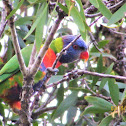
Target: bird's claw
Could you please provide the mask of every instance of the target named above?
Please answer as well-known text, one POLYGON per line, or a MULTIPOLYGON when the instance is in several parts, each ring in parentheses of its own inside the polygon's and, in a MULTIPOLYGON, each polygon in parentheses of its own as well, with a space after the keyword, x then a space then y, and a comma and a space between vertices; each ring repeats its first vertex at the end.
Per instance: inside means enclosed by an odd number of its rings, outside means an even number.
POLYGON ((48 67, 47 70, 50 74, 55 75, 60 71, 56 68, 52 69, 51 67, 48 67))

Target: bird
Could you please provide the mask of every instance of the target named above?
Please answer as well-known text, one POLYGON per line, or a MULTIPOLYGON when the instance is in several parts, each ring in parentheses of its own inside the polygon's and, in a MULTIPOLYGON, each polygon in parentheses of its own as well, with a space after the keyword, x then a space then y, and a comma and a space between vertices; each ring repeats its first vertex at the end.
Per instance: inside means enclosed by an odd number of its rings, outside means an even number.
MULTIPOLYGON (((0 71, 0 99, 1 99, 6 103, 10 105, 10 106, 14 111, 14 109, 21 110, 20 95, 22 89, 23 81, 23 77, 20 71, 18 61, 16 55, 14 55, 2 68, 0 71)), ((77 37, 74 35, 67 35, 57 38, 51 42, 50 46, 47 51, 42 61, 38 71, 34 79, 35 84, 33 87, 34 90, 34 87, 38 86, 39 81, 43 78, 46 72, 45 72, 48 67, 52 67, 53 64, 56 59, 58 53, 64 48, 77 37)), ((66 51, 60 58, 58 62, 57 63, 56 68, 65 63, 70 63, 75 61, 79 59, 83 59, 87 61, 89 57, 88 49, 86 44, 84 40, 82 38, 78 38, 66 51)), ((28 45, 30 46, 27 46, 21 50, 26 66, 28 66, 29 60, 33 45, 28 45)))

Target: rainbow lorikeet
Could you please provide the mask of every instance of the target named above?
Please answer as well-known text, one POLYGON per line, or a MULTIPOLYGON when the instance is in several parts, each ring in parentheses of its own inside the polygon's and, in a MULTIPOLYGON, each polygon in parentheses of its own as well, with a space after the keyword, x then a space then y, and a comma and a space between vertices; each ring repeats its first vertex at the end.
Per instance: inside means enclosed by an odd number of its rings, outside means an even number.
MULTIPOLYGON (((19 66, 18 61, 16 55, 15 55, 6 63, 0 71, 0 98, 1 98, 10 105, 12 109, 21 109, 20 99, 19 97, 21 90, 23 77, 19 69, 19 66)), ((72 41, 76 38, 76 36, 70 35, 65 35, 67 36, 63 36, 52 41, 52 42, 45 55, 38 71, 34 79, 34 80, 37 85, 37 82, 43 78, 45 74, 45 71, 47 67, 51 67, 56 58, 56 53, 58 53, 72 41)), ((56 66, 57 69, 62 63, 69 63, 74 61, 78 59, 83 59, 87 60, 89 56, 87 50, 87 46, 84 41, 80 38, 79 38, 67 49, 66 53, 62 55, 56 66)), ((21 51, 26 65, 28 65, 29 60, 32 48, 32 45, 31 45, 22 49, 22 51, 21 51)), ((37 86, 33 86, 33 88, 35 87, 37 86)))

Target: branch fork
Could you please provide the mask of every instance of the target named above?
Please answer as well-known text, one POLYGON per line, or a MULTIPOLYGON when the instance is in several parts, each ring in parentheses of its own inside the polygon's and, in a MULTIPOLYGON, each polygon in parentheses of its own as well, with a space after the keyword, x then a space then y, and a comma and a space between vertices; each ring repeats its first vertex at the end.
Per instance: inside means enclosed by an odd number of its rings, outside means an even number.
MULTIPOLYGON (((53 37, 57 30, 60 24, 60 23, 64 17, 64 12, 60 12, 58 17, 50 32, 50 33, 43 47, 40 51, 36 59, 35 61, 35 59, 36 53, 33 52, 36 52, 35 43, 34 44, 32 52, 32 56, 30 57, 30 61, 28 67, 25 66, 24 60, 22 56, 19 44, 17 37, 16 29, 14 23, 14 16, 11 17, 8 21, 11 31, 12 38, 15 51, 16 54, 19 62, 19 66, 24 79, 23 82, 24 83, 22 92, 21 103, 21 108, 22 108, 20 112, 20 119, 21 123, 20 126, 30 126, 31 124, 31 120, 30 120, 32 112, 31 108, 30 110, 30 104, 29 106, 30 100, 31 95, 32 97, 33 91, 32 86, 34 83, 33 79, 38 70, 38 69, 45 54, 50 44, 53 39, 53 37)), ((9 0, 3 0, 3 1, 7 15, 8 16, 12 10, 12 6, 10 5, 9 0)))

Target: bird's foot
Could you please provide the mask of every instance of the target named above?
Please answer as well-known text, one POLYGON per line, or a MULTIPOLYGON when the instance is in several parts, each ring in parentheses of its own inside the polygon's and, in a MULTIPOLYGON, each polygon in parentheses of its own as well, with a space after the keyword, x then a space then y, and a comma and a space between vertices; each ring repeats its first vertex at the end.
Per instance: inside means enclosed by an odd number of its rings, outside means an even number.
POLYGON ((52 75, 56 75, 59 71, 57 68, 51 69, 53 68, 49 67, 45 70, 52 75))

